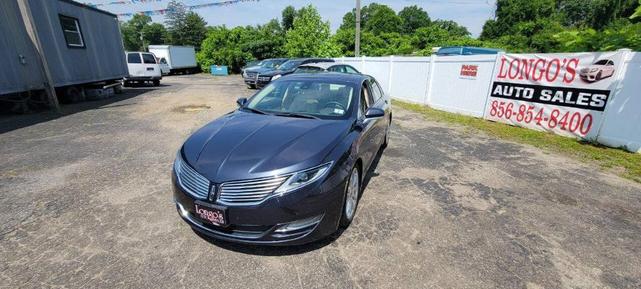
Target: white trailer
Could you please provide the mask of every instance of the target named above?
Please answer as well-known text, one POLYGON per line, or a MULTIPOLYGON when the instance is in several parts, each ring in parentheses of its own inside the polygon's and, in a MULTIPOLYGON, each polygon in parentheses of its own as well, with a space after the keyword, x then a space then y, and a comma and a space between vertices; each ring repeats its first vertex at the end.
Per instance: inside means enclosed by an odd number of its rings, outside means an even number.
POLYGON ((190 73, 197 70, 197 66, 194 47, 190 46, 159 45, 149 45, 148 50, 156 56, 161 63, 163 58, 164 58, 170 69, 170 73, 175 73, 179 72, 186 73, 190 73))

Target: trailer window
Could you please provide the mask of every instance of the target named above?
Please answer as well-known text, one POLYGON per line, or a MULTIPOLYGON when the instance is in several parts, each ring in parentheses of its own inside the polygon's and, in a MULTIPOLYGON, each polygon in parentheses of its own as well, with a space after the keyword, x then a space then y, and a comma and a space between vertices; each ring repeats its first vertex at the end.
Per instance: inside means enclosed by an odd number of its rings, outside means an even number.
POLYGON ((142 54, 143 62, 146 64, 156 64, 156 60, 154 55, 145 53, 142 54))
POLYGON ((62 15, 59 15, 59 17, 64 36, 68 47, 79 48, 83 48, 85 47, 78 19, 62 15))
POLYGON ((142 63, 141 58, 139 53, 128 53, 127 60, 128 63, 134 64, 138 63, 142 63))

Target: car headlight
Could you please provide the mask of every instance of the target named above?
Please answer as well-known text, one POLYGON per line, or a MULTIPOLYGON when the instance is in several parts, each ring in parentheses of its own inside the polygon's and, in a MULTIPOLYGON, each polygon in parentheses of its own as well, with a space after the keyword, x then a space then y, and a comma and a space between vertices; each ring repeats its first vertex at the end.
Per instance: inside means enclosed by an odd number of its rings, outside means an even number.
POLYGON ((247 76, 246 71, 243 71, 242 75, 245 79, 247 76))
POLYGON ((277 79, 281 77, 283 75, 277 74, 279 75, 276 75, 272 77, 272 81, 277 79))
POLYGON ((282 195, 300 188, 312 183, 320 179, 326 175, 329 171, 333 162, 329 162, 319 166, 301 171, 295 173, 286 180, 279 188, 274 191, 274 194, 278 195, 282 195))

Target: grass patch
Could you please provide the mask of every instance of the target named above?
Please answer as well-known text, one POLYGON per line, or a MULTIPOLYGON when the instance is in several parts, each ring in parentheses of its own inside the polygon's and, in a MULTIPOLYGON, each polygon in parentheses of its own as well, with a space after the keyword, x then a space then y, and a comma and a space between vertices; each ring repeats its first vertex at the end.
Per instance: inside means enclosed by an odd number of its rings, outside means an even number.
POLYGON ((437 110, 421 105, 394 100, 393 105, 422 114, 428 120, 458 124, 484 132, 491 136, 534 146, 549 152, 559 153, 590 164, 595 164, 622 177, 641 183, 641 154, 633 153, 620 149, 607 147, 572 138, 564 137, 550 133, 512 126, 463 115, 437 110))

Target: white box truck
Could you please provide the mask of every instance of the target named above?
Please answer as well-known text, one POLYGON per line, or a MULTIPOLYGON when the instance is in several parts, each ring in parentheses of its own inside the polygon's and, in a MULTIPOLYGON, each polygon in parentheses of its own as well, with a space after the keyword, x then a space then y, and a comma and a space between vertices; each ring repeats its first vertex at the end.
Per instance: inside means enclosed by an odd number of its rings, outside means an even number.
POLYGON ((158 60, 158 63, 163 63, 163 58, 169 66, 170 73, 191 73, 196 71, 198 67, 196 61, 195 51, 194 47, 190 46, 159 45, 149 45, 148 50, 156 56, 158 60))

